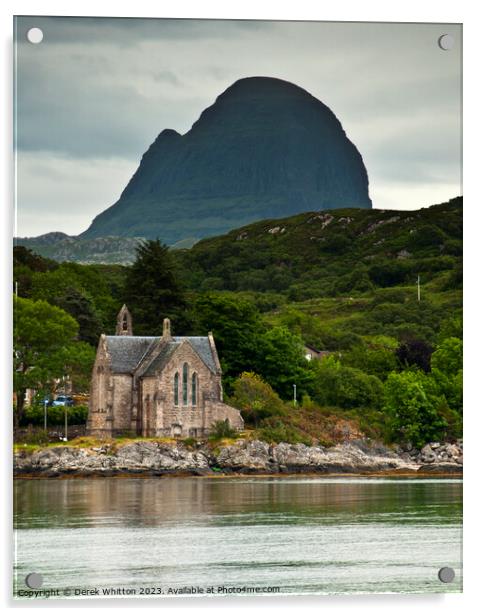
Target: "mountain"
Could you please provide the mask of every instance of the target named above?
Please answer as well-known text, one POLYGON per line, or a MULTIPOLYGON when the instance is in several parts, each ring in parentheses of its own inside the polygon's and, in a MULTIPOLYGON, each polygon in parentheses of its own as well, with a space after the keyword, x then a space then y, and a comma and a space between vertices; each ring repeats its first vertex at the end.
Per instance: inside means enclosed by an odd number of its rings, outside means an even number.
POLYGON ((329 108, 302 88, 286 81, 265 77, 249 77, 237 81, 221 94, 184 136, 171 129, 163 130, 144 155, 136 172, 115 204, 97 216, 81 237, 85 239, 110 236, 159 238, 170 245, 189 238, 203 238, 219 234, 256 220, 287 216, 300 212, 351 207, 371 208, 367 174, 361 155, 346 135, 340 122, 329 108))

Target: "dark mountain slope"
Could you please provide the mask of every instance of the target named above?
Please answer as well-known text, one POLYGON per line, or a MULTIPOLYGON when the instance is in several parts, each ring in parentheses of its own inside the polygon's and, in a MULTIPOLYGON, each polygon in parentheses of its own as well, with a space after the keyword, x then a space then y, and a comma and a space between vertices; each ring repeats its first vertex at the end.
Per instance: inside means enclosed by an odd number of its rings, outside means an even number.
POLYGON ((237 81, 217 98, 214 104, 203 112, 199 119, 184 136, 170 129, 163 130, 142 158, 140 166, 116 203, 96 217, 87 231, 81 237, 117 236, 159 238, 170 244, 191 237, 200 238, 215 235, 255 220, 286 216, 303 211, 352 207, 370 208, 367 173, 360 153, 347 137, 339 121, 328 107, 304 90, 286 81, 263 77, 252 77, 237 81))

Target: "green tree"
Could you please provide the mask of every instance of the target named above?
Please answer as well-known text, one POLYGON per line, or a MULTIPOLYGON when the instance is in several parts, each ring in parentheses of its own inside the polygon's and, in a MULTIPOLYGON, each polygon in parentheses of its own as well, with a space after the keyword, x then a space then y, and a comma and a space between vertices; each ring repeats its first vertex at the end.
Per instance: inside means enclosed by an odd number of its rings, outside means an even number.
POLYGON ((299 398, 308 391, 308 387, 313 378, 312 364, 304 357, 304 346, 301 338, 287 329, 279 326, 268 330, 260 337, 258 341, 260 352, 258 359, 257 371, 273 388, 283 399, 288 400, 293 398, 293 385, 296 385, 299 398))
POLYGON ((259 361, 259 337, 266 331, 261 321, 259 312, 253 302, 239 297, 221 293, 208 293, 198 297, 194 305, 195 325, 195 332, 200 335, 205 335, 209 330, 213 333, 223 370, 224 381, 228 393, 232 391, 232 385, 235 378, 245 371, 254 371, 259 361))
POLYGON ((172 320, 174 333, 182 333, 188 326, 188 318, 186 312, 186 301, 183 288, 178 278, 177 267, 169 248, 158 240, 148 240, 141 243, 136 250, 136 260, 128 272, 126 278, 124 290, 124 300, 132 314, 135 333, 143 335, 162 335, 162 328, 163 318, 168 317, 172 320))
POLYGON ((101 320, 93 304, 93 302, 75 288, 69 288, 62 295, 54 297, 52 303, 61 308, 74 317, 79 326, 79 339, 93 345, 97 345, 99 337, 102 332, 102 325, 101 320))
POLYGON ((432 369, 431 374, 435 389, 439 395, 443 395, 449 408, 453 411, 457 412, 461 419, 462 414, 463 394, 463 344, 461 339, 454 337, 449 337, 440 344, 432 355, 431 360, 431 365, 432 369))
POLYGON ((391 373, 385 382, 384 393, 384 403, 383 410, 387 416, 389 433, 393 441, 410 442, 419 448, 429 441, 440 439, 444 436, 447 426, 447 422, 439 411, 442 401, 433 394, 429 394, 430 386, 430 378, 421 371, 407 371, 399 373, 391 373))
POLYGON ((281 415, 285 413, 285 406, 282 400, 269 384, 264 381, 260 376, 252 372, 244 372, 235 380, 233 388, 233 395, 230 399, 230 403, 241 411, 244 421, 249 425, 257 427, 260 421, 266 418, 276 415, 281 415))
POLYGON ((431 365, 432 369, 438 370, 449 376, 454 376, 463 368, 463 345, 462 340, 456 337, 449 337, 444 340, 436 349, 431 358, 431 365))
POLYGON ((368 408, 379 409, 382 403, 383 389, 381 381, 375 376, 367 374, 359 369, 347 366, 343 366, 337 358, 330 356, 314 364, 315 374, 311 393, 316 402, 322 405, 335 406, 347 409, 358 408, 368 408))
MULTIPOLYGON (((375 376, 384 381, 389 373, 397 369, 397 359, 395 355, 395 350, 389 341, 385 343, 376 343, 360 344, 355 346, 350 350, 343 353, 342 361, 343 365, 353 367, 375 376)), ((384 338, 388 341, 393 340, 396 346, 396 341, 387 337, 379 337, 380 339, 384 338)))
POLYGON ((40 389, 44 388, 46 383, 65 375, 65 358, 66 348, 71 346, 78 334, 78 325, 74 319, 64 311, 41 300, 35 301, 14 296, 13 361, 14 390, 16 394, 16 408, 15 421, 17 428, 23 416, 26 390, 29 388, 40 389))

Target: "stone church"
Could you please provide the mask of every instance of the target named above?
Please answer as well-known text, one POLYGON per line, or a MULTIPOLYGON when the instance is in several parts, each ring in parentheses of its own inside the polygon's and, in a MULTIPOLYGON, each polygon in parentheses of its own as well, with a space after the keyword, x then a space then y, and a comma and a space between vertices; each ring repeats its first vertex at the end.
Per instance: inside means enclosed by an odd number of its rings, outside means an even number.
POLYGON ((222 376, 221 368, 212 334, 205 337, 187 337, 171 336, 170 319, 164 319, 162 336, 134 336, 130 313, 125 304, 117 316, 116 336, 101 335, 92 374, 87 434, 98 437, 112 437, 130 433, 146 437, 202 437, 208 435, 214 422, 227 419, 232 428, 240 430, 244 427, 243 420, 238 410, 223 403, 222 376))

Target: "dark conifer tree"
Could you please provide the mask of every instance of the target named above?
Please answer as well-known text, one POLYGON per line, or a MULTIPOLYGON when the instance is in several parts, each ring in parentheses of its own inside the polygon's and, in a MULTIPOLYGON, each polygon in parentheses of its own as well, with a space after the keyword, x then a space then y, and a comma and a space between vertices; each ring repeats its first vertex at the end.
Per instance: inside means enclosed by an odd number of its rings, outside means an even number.
POLYGON ((168 317, 172 322, 173 334, 184 335, 189 327, 189 319, 187 315, 187 303, 173 257, 168 248, 157 239, 143 241, 137 249, 136 259, 127 275, 124 290, 124 300, 132 314, 134 335, 162 335, 163 318, 168 317))

